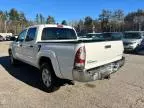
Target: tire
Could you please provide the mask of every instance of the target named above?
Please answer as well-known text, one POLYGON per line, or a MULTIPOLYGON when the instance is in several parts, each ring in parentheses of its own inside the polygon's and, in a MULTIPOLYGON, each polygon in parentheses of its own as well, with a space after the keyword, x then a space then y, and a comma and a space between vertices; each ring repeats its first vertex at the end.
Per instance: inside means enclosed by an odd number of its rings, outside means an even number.
POLYGON ((52 92, 55 91, 56 87, 56 82, 57 78, 55 74, 54 73, 53 69, 50 67, 48 63, 43 63, 40 68, 41 74, 41 82, 42 80, 44 90, 48 92, 52 92))
POLYGON ((18 64, 18 60, 17 60, 14 58, 12 53, 10 51, 9 57, 10 55, 10 64, 14 66, 16 66, 18 64))
POLYGON ((138 54, 138 52, 139 52, 141 48, 140 49, 140 45, 136 45, 138 46, 134 49, 134 54, 138 54))

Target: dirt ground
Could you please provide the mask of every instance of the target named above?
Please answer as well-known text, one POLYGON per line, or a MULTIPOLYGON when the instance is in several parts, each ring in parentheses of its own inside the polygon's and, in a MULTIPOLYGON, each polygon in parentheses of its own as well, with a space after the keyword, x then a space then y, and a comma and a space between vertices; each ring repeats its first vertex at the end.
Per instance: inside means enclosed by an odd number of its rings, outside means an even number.
POLYGON ((48 93, 44 91, 41 87, 41 84, 39 79, 40 75, 38 71, 33 68, 27 65, 22 65, 18 67, 12 67, 9 62, 7 51, 9 42, 0 42, 0 108, 144 108, 144 56, 128 54, 124 55, 126 56, 126 62, 125 66, 116 73, 112 75, 110 80, 101 80, 87 83, 83 83, 75 82, 75 85, 71 85, 66 82, 64 82, 58 90, 52 93, 48 93))

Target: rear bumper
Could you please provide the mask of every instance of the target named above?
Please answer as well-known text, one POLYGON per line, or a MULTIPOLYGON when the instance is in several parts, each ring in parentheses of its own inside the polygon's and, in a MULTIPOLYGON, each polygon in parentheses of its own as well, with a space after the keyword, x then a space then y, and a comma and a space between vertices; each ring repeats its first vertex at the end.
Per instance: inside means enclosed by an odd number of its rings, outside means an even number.
POLYGON ((86 82, 98 80, 102 79, 108 76, 113 73, 118 71, 118 69, 122 67, 124 65, 125 61, 125 57, 122 57, 122 59, 114 62, 112 63, 107 64, 102 66, 87 70, 83 69, 84 70, 80 69, 74 69, 73 72, 73 79, 80 82, 86 82))

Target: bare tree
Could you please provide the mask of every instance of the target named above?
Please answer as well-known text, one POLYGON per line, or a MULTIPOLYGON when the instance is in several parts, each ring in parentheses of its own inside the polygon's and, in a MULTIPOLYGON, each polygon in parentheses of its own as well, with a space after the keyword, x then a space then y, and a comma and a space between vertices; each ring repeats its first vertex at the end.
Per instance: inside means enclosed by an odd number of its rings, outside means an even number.
POLYGON ((111 31, 120 31, 118 32, 123 31, 124 27, 124 14, 123 10, 117 9, 119 10, 117 10, 113 12, 112 21, 111 20, 113 27, 112 25, 113 30, 111 31))
POLYGON ((104 10, 106 9, 102 10, 101 14, 99 15, 99 19, 101 22, 101 28, 103 32, 106 31, 110 31, 110 27, 109 22, 111 21, 112 13, 110 10, 104 10))
POLYGON ((138 30, 141 31, 142 27, 142 23, 144 23, 144 16, 135 16, 133 20, 134 22, 134 23, 138 24, 138 30))

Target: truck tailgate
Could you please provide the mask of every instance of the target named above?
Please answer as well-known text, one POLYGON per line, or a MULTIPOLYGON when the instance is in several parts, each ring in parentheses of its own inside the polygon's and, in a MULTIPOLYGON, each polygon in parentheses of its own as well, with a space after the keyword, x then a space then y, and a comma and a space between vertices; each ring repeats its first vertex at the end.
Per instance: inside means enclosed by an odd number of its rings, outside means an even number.
POLYGON ((95 42, 85 43, 86 54, 86 58, 85 69, 89 69, 99 66, 109 63, 119 60, 122 58, 123 52, 124 48, 123 50, 123 45, 122 41, 106 41, 102 42, 95 42))

